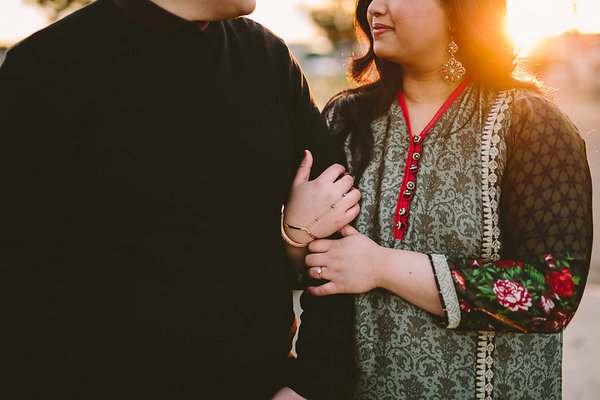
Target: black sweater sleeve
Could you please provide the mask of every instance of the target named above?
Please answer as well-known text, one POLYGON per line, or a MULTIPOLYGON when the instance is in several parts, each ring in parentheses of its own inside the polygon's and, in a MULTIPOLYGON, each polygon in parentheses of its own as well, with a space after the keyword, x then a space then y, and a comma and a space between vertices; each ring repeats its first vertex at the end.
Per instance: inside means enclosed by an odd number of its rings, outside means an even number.
POLYGON ((29 250, 34 243, 39 247, 51 242, 50 227, 56 227, 60 222, 54 211, 56 205, 49 194, 52 187, 60 185, 62 181, 60 174, 64 165, 58 147, 50 145, 50 138, 54 133, 50 121, 58 121, 61 117, 54 114, 55 106, 48 102, 51 91, 39 90, 48 76, 43 67, 44 63, 17 47, 10 50, 0 69, 0 181, 3 185, 0 201, 0 313, 3 317, 2 366, 9 366, 2 392, 9 399, 14 392, 23 398, 33 397, 35 378, 42 374, 43 366, 30 361, 47 356, 49 346, 40 345, 39 332, 44 332, 44 338, 50 343, 53 338, 51 332, 44 328, 51 320, 53 301, 47 289, 61 273, 43 268, 42 252, 34 253, 29 250), (32 293, 46 301, 33 307, 32 293), (53 169, 48 167, 53 161, 57 167, 53 169), (28 282, 24 288, 19 282, 28 282))

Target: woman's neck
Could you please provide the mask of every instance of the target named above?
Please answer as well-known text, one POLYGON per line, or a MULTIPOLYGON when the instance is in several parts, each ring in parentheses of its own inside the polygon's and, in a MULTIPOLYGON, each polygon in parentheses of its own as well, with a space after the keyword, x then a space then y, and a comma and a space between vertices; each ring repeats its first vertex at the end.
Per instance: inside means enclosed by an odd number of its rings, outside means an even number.
POLYGON ((407 103, 418 105, 438 104, 443 103, 458 86, 461 82, 450 83, 441 76, 439 69, 415 73, 405 70, 403 74, 403 94, 407 103))
POLYGON ((458 86, 459 82, 451 84, 444 80, 437 69, 426 73, 414 74, 404 72, 403 77, 403 95, 407 110, 406 118, 410 121, 411 133, 419 135, 430 122, 434 116, 458 86))

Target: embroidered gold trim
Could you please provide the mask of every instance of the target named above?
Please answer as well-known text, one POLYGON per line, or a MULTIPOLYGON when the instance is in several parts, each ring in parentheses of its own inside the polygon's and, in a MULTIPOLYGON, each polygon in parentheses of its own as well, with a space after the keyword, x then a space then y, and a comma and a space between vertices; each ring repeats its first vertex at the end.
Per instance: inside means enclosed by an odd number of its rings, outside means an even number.
POLYGON ((502 91, 498 95, 488 117, 482 136, 482 147, 481 151, 482 163, 482 200, 484 219, 482 253, 483 258, 488 260, 499 259, 500 246, 500 234, 498 208, 499 189, 496 185, 498 178, 495 171, 498 167, 497 157, 499 153, 498 145, 500 141, 500 137, 498 133, 502 127, 502 122, 505 117, 504 113, 509 107, 510 97, 507 91, 502 91))
POLYGON ((495 333, 492 331, 478 331, 479 336, 477 352, 476 377, 476 399, 483 400, 492 400, 493 384, 492 385, 493 371, 493 352, 495 347, 494 343, 495 333))
MULTIPOLYGON (((482 183, 483 231, 482 257, 487 260, 500 259, 500 229, 499 225, 498 200, 500 196, 500 190, 496 173, 499 165, 497 159, 499 152, 498 144, 501 140, 499 132, 502 128, 502 123, 505 118, 505 112, 509 107, 511 99, 507 91, 502 91, 498 95, 490 112, 483 132, 481 153, 482 163, 482 183)), ((493 385, 492 381, 493 375, 493 354, 495 333, 490 331, 479 331, 476 368, 476 398, 480 400, 492 400, 493 385)))
POLYGON ((441 294, 446 308, 446 312, 448 319, 448 323, 447 328, 454 329, 459 326, 461 317, 458 298, 448 264, 445 255, 433 254, 432 253, 431 258, 440 289, 441 294))

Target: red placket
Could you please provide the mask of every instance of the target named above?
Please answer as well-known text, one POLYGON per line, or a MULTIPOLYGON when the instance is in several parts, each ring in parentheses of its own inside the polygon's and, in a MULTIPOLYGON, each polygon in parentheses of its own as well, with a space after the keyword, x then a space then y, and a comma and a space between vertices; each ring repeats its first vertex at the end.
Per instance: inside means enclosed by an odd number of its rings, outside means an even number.
POLYGON ((452 93, 436 113, 431 120, 419 135, 413 135, 411 130, 407 107, 402 91, 398 93, 398 98, 410 137, 410 144, 402 182, 396 208, 394 226, 394 238, 399 240, 403 238, 404 234, 408 227, 409 206, 416 187, 416 176, 418 169, 418 164, 421 157, 421 146, 427 134, 444 113, 469 84, 469 80, 465 79, 452 93))

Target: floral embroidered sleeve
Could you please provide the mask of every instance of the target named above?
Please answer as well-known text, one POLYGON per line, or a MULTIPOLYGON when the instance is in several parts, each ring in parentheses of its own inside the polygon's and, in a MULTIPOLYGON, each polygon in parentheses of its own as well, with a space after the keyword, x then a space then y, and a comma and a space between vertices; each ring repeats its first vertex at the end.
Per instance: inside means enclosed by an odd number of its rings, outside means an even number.
POLYGON ((583 140, 570 120, 554 105, 543 97, 530 94, 518 94, 513 105, 511 129, 507 139, 507 162, 501 185, 501 198, 499 208, 502 242, 501 259, 492 261, 431 256, 435 271, 449 270, 454 288, 450 295, 442 295, 449 321, 448 326, 460 329, 488 329, 525 332, 558 332, 565 328, 574 315, 582 296, 589 268, 592 241, 591 182, 583 140))

